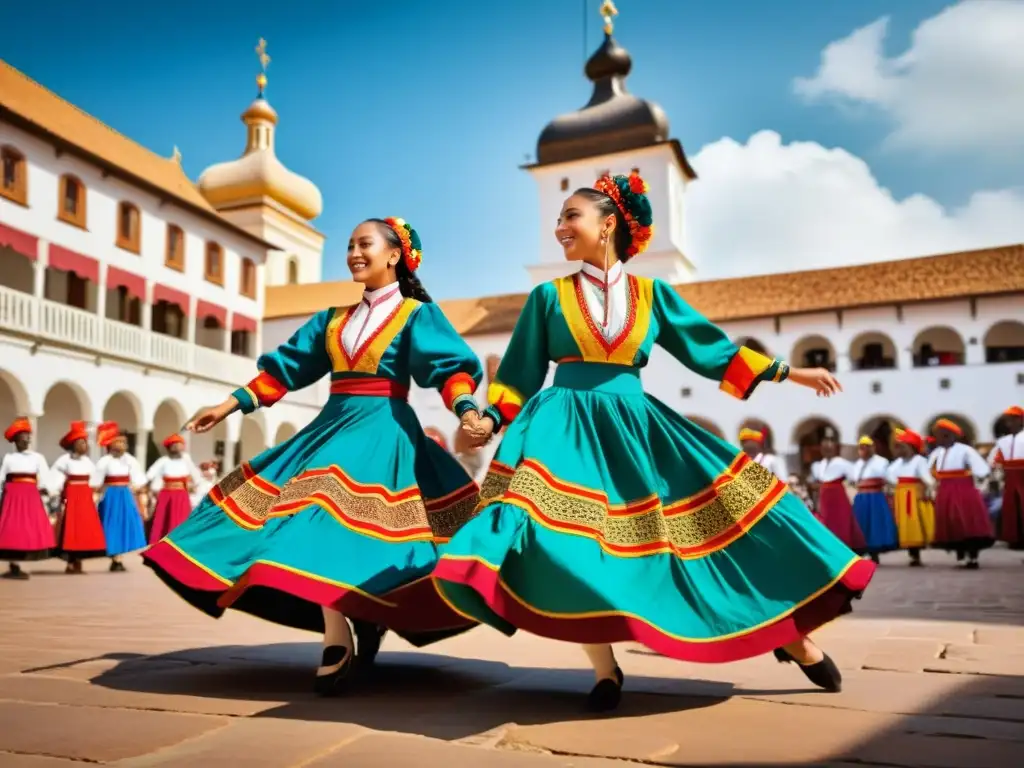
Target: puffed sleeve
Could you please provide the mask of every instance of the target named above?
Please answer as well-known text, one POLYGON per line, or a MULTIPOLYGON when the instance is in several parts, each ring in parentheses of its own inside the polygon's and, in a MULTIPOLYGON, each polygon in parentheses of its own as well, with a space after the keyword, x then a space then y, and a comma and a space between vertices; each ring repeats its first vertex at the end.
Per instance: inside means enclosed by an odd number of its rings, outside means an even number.
POLYGON ((789 366, 780 360, 770 358, 747 347, 737 347, 723 331, 686 303, 673 287, 661 280, 654 280, 654 307, 660 326, 657 342, 687 368, 704 377, 719 382, 721 390, 739 399, 747 400, 760 383, 767 381, 780 382, 788 378, 789 366))
POLYGON ((408 327, 409 339, 409 367, 411 376, 419 387, 439 391, 447 408, 460 417, 468 410, 476 410, 477 406, 474 395, 483 377, 483 368, 475 353, 456 331, 438 305, 430 302, 420 304, 410 318, 408 327))
POLYGON ((526 401, 541 389, 548 373, 549 363, 547 336, 547 321, 554 295, 554 288, 549 282, 534 288, 529 295, 517 321, 507 348, 495 376, 488 389, 488 407, 484 413, 495 421, 495 431, 511 422, 518 414, 526 401))
POLYGON ((331 309, 318 312, 293 334, 291 338, 272 352, 265 353, 257 361, 258 375, 246 385, 235 390, 232 394, 239 403, 242 412, 248 414, 260 407, 270 407, 289 392, 302 389, 316 382, 330 371, 331 365, 326 346, 326 329, 335 310, 331 309))

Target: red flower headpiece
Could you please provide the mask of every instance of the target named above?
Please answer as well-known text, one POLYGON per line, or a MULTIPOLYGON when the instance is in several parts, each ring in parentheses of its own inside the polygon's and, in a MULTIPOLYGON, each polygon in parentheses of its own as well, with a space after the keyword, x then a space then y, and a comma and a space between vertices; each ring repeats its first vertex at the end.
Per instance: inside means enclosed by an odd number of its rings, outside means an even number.
POLYGON ((649 187, 638 173, 632 172, 628 177, 620 175, 614 176, 604 175, 595 183, 594 188, 610 197, 623 216, 630 231, 631 241, 625 252, 631 257, 643 253, 647 248, 653 235, 654 229, 649 202, 646 197, 649 187))
POLYGON ((401 218, 389 217, 384 220, 396 234, 401 242, 402 258, 409 272, 416 272, 422 261, 422 247, 417 234, 414 229, 401 218))

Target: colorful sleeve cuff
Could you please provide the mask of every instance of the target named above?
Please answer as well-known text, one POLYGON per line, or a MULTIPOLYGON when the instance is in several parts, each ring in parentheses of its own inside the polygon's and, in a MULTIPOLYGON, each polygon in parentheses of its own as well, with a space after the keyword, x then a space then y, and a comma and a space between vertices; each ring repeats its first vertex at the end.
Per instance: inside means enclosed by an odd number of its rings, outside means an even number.
POLYGON ((720 389, 738 399, 745 400, 751 396, 759 383, 766 381, 780 382, 789 377, 789 364, 768 357, 746 347, 741 347, 733 357, 729 364, 720 384, 720 389))
POLYGON ((486 408, 481 415, 491 418, 494 423, 494 428, 493 432, 496 434, 500 431, 505 422, 500 411, 493 405, 486 408))
POLYGON ((469 411, 477 411, 478 407, 475 398, 471 395, 463 395, 456 398, 453 404, 452 409, 456 416, 461 419, 463 415, 469 411))
POLYGON ((251 413, 260 407, 270 407, 287 394, 287 388, 267 372, 262 371, 245 386, 238 389, 233 394, 240 405, 242 412, 246 414, 251 413))
POLYGON ((523 397, 514 389, 495 381, 490 386, 488 392, 488 399, 490 407, 494 408, 500 413, 503 424, 507 424, 514 420, 523 407, 523 397))
POLYGON ((446 408, 459 414, 457 407, 461 406, 464 413, 467 399, 471 400, 477 388, 477 383, 468 373, 460 372, 448 378, 440 390, 446 408))

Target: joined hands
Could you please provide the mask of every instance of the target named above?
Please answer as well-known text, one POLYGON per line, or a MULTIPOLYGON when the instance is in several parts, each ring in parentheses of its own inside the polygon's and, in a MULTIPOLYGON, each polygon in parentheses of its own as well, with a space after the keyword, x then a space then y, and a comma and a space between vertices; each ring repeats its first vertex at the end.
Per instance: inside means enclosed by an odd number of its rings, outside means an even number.
POLYGON ((493 435, 495 423, 489 416, 482 416, 475 410, 470 410, 465 413, 461 420, 461 429, 469 438, 471 446, 475 448, 479 448, 489 442, 493 435))

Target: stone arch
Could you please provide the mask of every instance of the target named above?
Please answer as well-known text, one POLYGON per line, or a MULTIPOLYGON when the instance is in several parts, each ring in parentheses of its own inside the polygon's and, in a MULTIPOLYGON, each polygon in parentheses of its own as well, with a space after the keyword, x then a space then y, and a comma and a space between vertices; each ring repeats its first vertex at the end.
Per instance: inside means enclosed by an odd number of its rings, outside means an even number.
POLYGON ((976 425, 967 417, 959 413, 943 412, 935 415, 925 423, 924 430, 921 434, 927 437, 933 434, 933 429, 935 424, 939 419, 943 418, 951 420, 960 426, 964 433, 963 442, 972 445, 978 440, 978 431, 976 425))
POLYGON ((712 421, 703 417, 695 415, 687 415, 685 418, 707 431, 722 439, 728 439, 718 425, 712 421))
POLYGON ((137 455, 139 433, 142 428, 142 421, 143 407, 138 397, 132 392, 121 390, 111 395, 104 405, 101 417, 102 421, 116 421, 128 440, 128 452, 133 455, 137 455))
POLYGON ((31 405, 28 393, 23 384, 12 374, 0 368, 0 429, 6 429, 16 418, 32 416, 31 405))
POLYGON ((992 432, 993 440, 997 440, 1004 435, 1010 434, 1009 423, 1012 418, 1001 412, 992 422, 992 432))
POLYGON ((879 414, 865 419, 858 427, 857 437, 866 435, 874 439, 877 453, 890 460, 895 457, 895 432, 897 428, 906 429, 906 423, 890 414, 879 414))
POLYGON ((761 354, 769 357, 773 356, 765 344, 755 337, 751 336, 742 336, 735 339, 733 343, 737 346, 745 346, 750 349, 761 354))
POLYGON ((1024 360, 1024 323, 1014 320, 1004 320, 995 323, 987 330, 984 339, 986 363, 1020 362, 1024 360))
POLYGON ((965 344, 963 338, 954 328, 947 326, 931 326, 919 332, 912 343, 914 367, 921 367, 963 365, 965 356, 965 344))
POLYGON ((92 405, 87 392, 77 384, 65 381, 57 381, 47 391, 43 400, 43 413, 37 420, 36 449, 51 462, 62 452, 59 446, 60 439, 67 431, 71 421, 93 421, 92 405))
POLYGON ((165 438, 180 431, 188 416, 183 406, 176 400, 172 398, 165 398, 158 405, 154 412, 152 428, 150 432, 144 463, 147 467, 157 460, 162 453, 162 443, 165 438))
POLYGON ((267 448, 265 426, 260 418, 245 417, 242 422, 236 453, 237 461, 234 463, 249 461, 267 448))
POLYGON ((275 434, 274 443, 276 445, 280 444, 294 436, 298 430, 294 425, 288 422, 283 422, 278 427, 275 434))
POLYGON ((799 422, 794 428, 792 435, 791 442, 798 446, 797 458, 803 473, 808 472, 811 464, 821 458, 820 445, 825 429, 830 428, 834 431, 841 446, 843 437, 841 431, 834 421, 822 416, 810 416, 799 422))
POLYGON ((898 365, 898 354, 896 345, 892 338, 883 332, 875 331, 869 331, 858 334, 851 342, 849 348, 849 354, 852 366, 856 370, 896 369, 898 365))
POLYGON ((794 366, 803 367, 823 367, 831 371, 835 371, 836 363, 836 351, 830 340, 818 333, 801 337, 794 345, 789 359, 794 366))

